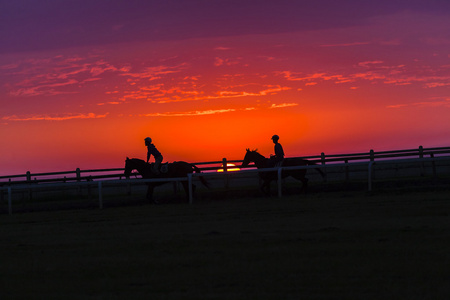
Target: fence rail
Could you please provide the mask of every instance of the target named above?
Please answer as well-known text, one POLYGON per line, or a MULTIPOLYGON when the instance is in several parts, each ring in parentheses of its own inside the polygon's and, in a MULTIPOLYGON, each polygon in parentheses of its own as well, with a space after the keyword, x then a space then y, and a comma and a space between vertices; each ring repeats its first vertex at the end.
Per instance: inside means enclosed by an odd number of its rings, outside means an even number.
MULTIPOLYGON (((94 181, 63 183, 53 183, 42 185, 35 185, 25 184, 0 187, 0 190, 6 190, 8 197, 8 213, 12 214, 12 190, 47 188, 58 188, 71 186, 75 187, 84 186, 96 186, 98 190, 99 209, 103 208, 103 184, 127 185, 140 185, 148 183, 165 182, 175 182, 188 181, 188 191, 189 203, 193 204, 193 180, 197 177, 201 176, 205 177, 216 176, 226 176, 226 173, 219 174, 215 173, 190 173, 187 177, 171 178, 145 179, 102 180, 94 182, 94 181)), ((282 173, 286 171, 307 169, 320 168, 325 171, 329 168, 354 166, 361 166, 367 168, 368 178, 367 176, 368 192, 372 191, 373 177, 374 168, 378 165, 398 164, 424 163, 429 162, 433 163, 440 161, 450 162, 450 156, 443 157, 403 159, 379 161, 360 162, 333 164, 333 165, 285 167, 257 169, 240 171, 237 173, 258 174, 262 172, 277 172, 277 183, 278 197, 282 197, 282 173)))
POLYGON ((70 187, 93 186, 98 188, 98 192, 99 208, 102 209, 103 207, 103 194, 102 190, 105 183, 109 184, 124 185, 138 184, 141 185, 146 183, 169 182, 173 182, 188 181, 188 177, 181 177, 179 178, 171 178, 149 179, 133 179, 113 180, 91 181, 77 182, 55 183, 51 183, 43 185, 32 185, 28 184, 12 185, 0 187, 0 190, 3 194, 3 190, 7 190, 8 213, 12 215, 12 192, 15 190, 28 190, 30 191, 34 189, 45 188, 56 188, 54 189, 70 187))
MULTIPOLYGON (((66 172, 36 173, 32 176, 49 176, 75 174, 74 177, 31 179, 30 171, 23 175, 1 176, 0 179, 9 179, 0 183, 0 193, 3 200, 5 191, 8 199, 8 212, 12 214, 12 191, 27 190, 31 195, 31 191, 43 188, 56 189, 66 187, 94 186, 98 188, 99 208, 103 208, 103 194, 102 189, 105 184, 124 185, 140 185, 151 182, 172 182, 189 181, 189 203, 193 202, 192 188, 194 179, 199 176, 221 176, 225 177, 235 172, 227 172, 227 163, 239 163, 243 160, 229 160, 225 159, 218 161, 194 163, 198 165, 204 165, 210 167, 198 167, 203 171, 212 171, 222 168, 223 173, 211 172, 194 173, 182 178, 140 179, 124 179, 123 168, 87 170, 79 170, 66 172), (116 172, 121 170, 121 174, 112 174, 89 176, 80 176, 83 173, 116 172), (27 180, 17 181, 11 181, 11 178, 18 178, 26 176, 27 180)), ((350 167, 361 167, 367 171, 368 192, 372 190, 373 174, 375 167, 382 165, 420 164, 421 168, 421 176, 424 163, 431 163, 434 177, 436 174, 436 162, 450 162, 450 147, 428 148, 419 147, 418 149, 376 152, 350 154, 326 155, 301 157, 306 159, 315 160, 318 164, 314 166, 284 167, 279 168, 255 169, 253 165, 248 166, 253 169, 242 170, 236 173, 243 174, 256 174, 260 172, 278 172, 278 196, 282 197, 282 183, 281 176, 283 171, 304 169, 321 168, 326 174, 328 169, 337 168, 343 168, 347 179, 350 167)))
MULTIPOLYGON (((31 183, 71 182, 78 181, 90 181, 110 179, 120 179, 124 178, 124 168, 99 169, 83 170, 78 169, 71 171, 65 171, 42 173, 32 173, 29 171, 24 174, 0 176, 0 186, 16 184, 31 183), (57 175, 65 175, 60 177, 57 175)), ((416 149, 396 150, 376 152, 372 150, 364 153, 336 154, 327 155, 323 153, 313 156, 304 156, 299 158, 312 160, 323 165, 339 163, 347 163, 353 161, 377 161, 382 160, 414 157, 418 158, 431 157, 431 158, 446 154, 450 156, 450 147, 423 148, 422 146, 416 149)), ((229 163, 242 163, 242 160, 230 160, 223 158, 222 160, 206 162, 195 162, 193 164, 198 166, 201 171, 216 171, 220 169, 227 173, 229 163)))

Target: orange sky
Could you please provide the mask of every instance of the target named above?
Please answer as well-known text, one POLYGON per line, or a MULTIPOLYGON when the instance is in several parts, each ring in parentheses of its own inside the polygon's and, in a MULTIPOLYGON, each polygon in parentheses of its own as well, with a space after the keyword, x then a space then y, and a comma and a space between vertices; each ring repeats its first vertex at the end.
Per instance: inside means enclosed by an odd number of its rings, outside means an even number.
MULTIPOLYGON (((20 173, 82 169, 123 167, 126 156, 145 158, 144 138, 150 135, 166 161, 183 160, 192 162, 243 158, 246 148, 258 148, 266 157, 273 152, 272 135, 277 133, 288 157, 312 154, 391 150, 407 148, 449 146, 450 126, 450 66, 449 11, 436 9, 426 11, 416 8, 399 7, 395 10, 360 16, 351 22, 338 19, 321 25, 297 24, 292 29, 279 18, 273 18, 274 28, 248 30, 255 21, 266 24, 260 15, 253 16, 247 27, 222 29, 221 24, 202 19, 203 31, 197 32, 200 25, 188 22, 174 27, 188 31, 183 37, 174 29, 170 38, 142 38, 124 39, 125 34, 140 31, 125 20, 110 22, 109 30, 121 36, 114 40, 103 41, 99 32, 92 32, 92 40, 72 44, 57 35, 52 45, 37 44, 19 49, 6 49, 0 52, 1 103, 0 130, 2 145, 0 152, 0 175, 20 173)), ((183 14, 179 11, 173 16, 166 10, 166 21, 183 14)), ((71 32, 73 24, 58 20, 71 32)), ((318 16, 316 21, 322 19, 316 7, 309 7, 318 16)), ((268 14, 271 6, 258 12, 268 14)))

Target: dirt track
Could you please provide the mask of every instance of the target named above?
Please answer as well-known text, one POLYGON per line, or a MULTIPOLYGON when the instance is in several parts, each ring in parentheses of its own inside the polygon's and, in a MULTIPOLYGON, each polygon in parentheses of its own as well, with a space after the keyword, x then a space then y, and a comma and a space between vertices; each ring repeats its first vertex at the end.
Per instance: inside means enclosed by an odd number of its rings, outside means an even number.
POLYGON ((385 193, 370 196, 363 192, 315 193, 307 196, 295 195, 280 199, 258 197, 198 202, 193 205, 175 204, 161 206, 141 205, 114 208, 24 213, 12 215, 0 215, 1 264, 0 269, 1 299, 33 298, 106 299, 132 298, 161 299, 437 299, 447 299, 450 292, 448 281, 450 277, 450 190, 437 192, 385 193))

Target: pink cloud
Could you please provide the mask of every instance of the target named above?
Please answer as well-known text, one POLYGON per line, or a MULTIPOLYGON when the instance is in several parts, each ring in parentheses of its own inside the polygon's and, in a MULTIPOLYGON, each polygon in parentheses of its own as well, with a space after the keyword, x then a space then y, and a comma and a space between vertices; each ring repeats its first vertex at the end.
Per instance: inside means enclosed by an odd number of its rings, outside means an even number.
POLYGON ((70 80, 63 82, 58 83, 48 84, 39 85, 27 88, 21 88, 10 92, 10 95, 15 96, 23 96, 30 97, 28 96, 49 95, 54 95, 70 93, 72 92, 57 91, 54 88, 76 84, 78 83, 78 81, 73 79, 70 79, 70 80))
POLYGON ((281 104, 272 104, 269 108, 269 109, 280 108, 291 107, 300 105, 297 103, 283 103, 281 104))
POLYGON ((439 98, 433 99, 433 98, 429 100, 431 101, 413 102, 415 103, 403 104, 391 105, 385 106, 388 108, 399 108, 415 106, 418 107, 450 107, 450 98, 439 98))
POLYGON ((356 46, 372 44, 369 42, 354 42, 352 43, 345 43, 333 44, 329 44, 321 45, 321 47, 345 47, 356 46))
POLYGON ((119 74, 122 76, 128 76, 134 78, 152 80, 160 79, 162 75, 172 74, 175 73, 180 72, 182 68, 186 67, 186 64, 182 64, 177 66, 172 67, 163 65, 154 67, 148 67, 143 70, 144 71, 138 72, 131 72, 127 69, 129 71, 119 74))
POLYGON ((11 78, 15 80, 8 83, 10 90, 9 95, 18 97, 23 96, 56 95, 81 92, 77 89, 69 89, 64 87, 72 85, 80 86, 93 81, 101 80, 100 75, 108 71, 116 72, 120 70, 112 65, 102 60, 95 61, 91 62, 93 57, 82 58, 77 56, 71 57, 59 56, 43 59, 30 59, 24 60, 18 63, 16 68, 8 68, 7 71, 10 71, 11 78))
POLYGON ((359 66, 364 67, 371 67, 369 66, 377 64, 381 64, 384 62, 382 61, 364 61, 366 62, 362 62, 358 63, 359 66))
POLYGON ((424 88, 431 88, 444 87, 450 85, 450 77, 446 73, 446 65, 432 68, 429 66, 420 66, 412 65, 410 66, 403 64, 389 66, 384 64, 381 60, 359 62, 353 69, 354 72, 349 72, 345 74, 322 72, 307 74, 290 71, 286 71, 276 72, 275 74, 284 76, 285 80, 292 81, 304 82, 305 86, 310 86, 315 85, 323 81, 332 81, 339 84, 346 83, 353 83, 357 81, 369 81, 372 83, 380 83, 392 85, 410 85, 414 83, 421 83, 424 88))
POLYGON ((6 121, 63 121, 75 119, 88 119, 105 118, 108 114, 108 113, 101 115, 96 114, 92 113, 87 113, 89 114, 65 114, 61 116, 59 115, 52 115, 54 116, 46 115, 38 115, 26 116, 20 117, 15 115, 3 117, 2 119, 6 121))
POLYGON ((425 86, 429 88, 442 87, 446 86, 450 86, 450 82, 432 82, 428 83, 425 83, 425 86))
POLYGON ((4 65, 0 66, 0 70, 10 70, 15 69, 20 65, 16 64, 7 64, 9 65, 4 65))
MULTIPOLYGON (((241 111, 253 111, 257 109, 254 107, 246 107, 248 108, 238 109, 231 108, 225 109, 218 109, 202 110, 198 110, 182 112, 173 112, 157 113, 143 114, 139 116, 143 117, 169 117, 192 116, 199 116, 206 115, 221 114, 230 112, 241 111)), ((273 104, 267 109, 271 109, 284 108, 298 106, 298 103, 282 103, 280 104, 273 104)))
POLYGON ((214 50, 224 51, 229 50, 232 48, 219 46, 217 47, 215 47, 214 50))
POLYGON ((216 110, 207 110, 199 111, 199 110, 183 112, 174 112, 158 113, 154 113, 141 115, 141 116, 148 117, 170 117, 191 116, 198 116, 205 115, 220 114, 224 113, 233 112, 237 110, 235 109, 220 109, 216 110))
POLYGON ((237 59, 224 58, 216 57, 214 61, 214 66, 218 67, 221 66, 225 65, 226 66, 230 66, 239 64, 239 58, 237 59))

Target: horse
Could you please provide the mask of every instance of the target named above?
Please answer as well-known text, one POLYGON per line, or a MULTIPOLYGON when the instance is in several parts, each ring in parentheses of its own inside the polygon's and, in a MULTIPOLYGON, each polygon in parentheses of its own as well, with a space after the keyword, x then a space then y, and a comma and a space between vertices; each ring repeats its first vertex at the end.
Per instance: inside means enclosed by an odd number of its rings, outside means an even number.
MULTIPOLYGON (((147 163, 143 160, 135 158, 129 159, 127 156, 125 163, 125 169, 124 174, 126 178, 130 177, 132 170, 136 170, 144 179, 159 178, 168 178, 185 177, 189 174, 194 172, 199 173, 201 172, 199 168, 192 164, 182 161, 176 161, 172 163, 167 163, 168 169, 166 173, 161 172, 160 174, 156 174, 153 172, 151 164, 147 163)), ((159 205, 161 202, 153 198, 153 193, 154 187, 164 184, 169 182, 152 182, 148 184, 148 188, 146 198, 151 201, 159 205)), ((187 181, 181 181, 182 184, 188 199, 189 197, 189 189, 187 181)), ((199 178, 203 185, 207 186, 208 188, 208 184, 203 177, 199 176, 199 178)), ((193 185, 193 191, 195 191, 195 185, 193 185)))
MULTIPOLYGON (((242 167, 247 167, 252 161, 258 169, 269 168, 275 167, 275 163, 270 159, 265 157, 259 153, 255 150, 246 149, 246 154, 242 163, 242 167)), ((305 176, 308 169, 300 169, 298 170, 288 170, 282 171, 282 179, 290 176, 302 182, 302 187, 301 191, 306 192, 308 184, 308 180, 305 176)), ((270 195, 270 184, 272 180, 278 181, 278 175, 276 171, 272 172, 268 171, 269 172, 259 172, 259 175, 262 180, 262 183, 260 187, 261 191, 266 195, 270 195)), ((282 162, 282 167, 303 166, 311 165, 315 165, 317 163, 300 158, 285 158, 282 162)), ((323 178, 325 175, 319 167, 315 169, 320 173, 323 178)))

